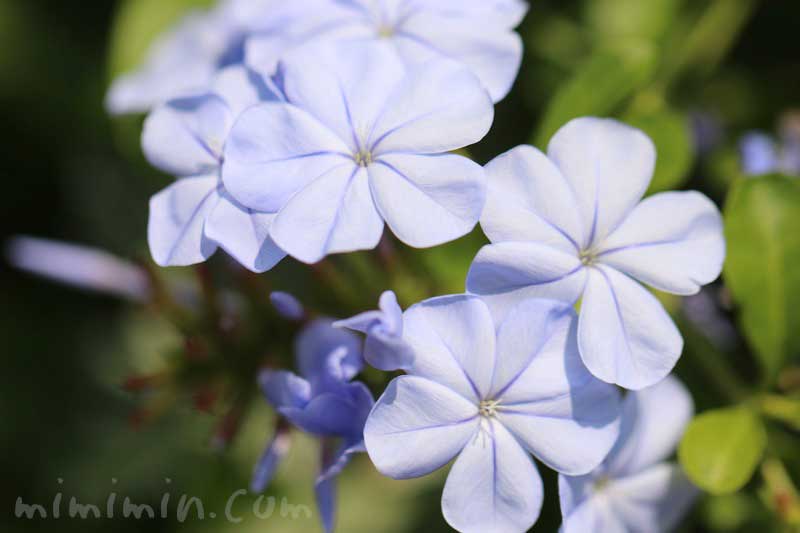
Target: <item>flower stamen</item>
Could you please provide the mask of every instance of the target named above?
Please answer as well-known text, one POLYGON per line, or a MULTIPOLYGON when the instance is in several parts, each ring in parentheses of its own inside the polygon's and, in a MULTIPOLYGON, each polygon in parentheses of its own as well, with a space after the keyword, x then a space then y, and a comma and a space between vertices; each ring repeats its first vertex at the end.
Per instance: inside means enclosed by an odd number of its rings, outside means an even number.
POLYGON ((495 416, 499 405, 501 400, 482 400, 479 405, 479 414, 483 417, 490 418, 495 416))
POLYGON ((373 156, 371 152, 367 150, 363 150, 353 155, 353 158, 357 165, 364 167, 371 165, 374 161, 373 156))

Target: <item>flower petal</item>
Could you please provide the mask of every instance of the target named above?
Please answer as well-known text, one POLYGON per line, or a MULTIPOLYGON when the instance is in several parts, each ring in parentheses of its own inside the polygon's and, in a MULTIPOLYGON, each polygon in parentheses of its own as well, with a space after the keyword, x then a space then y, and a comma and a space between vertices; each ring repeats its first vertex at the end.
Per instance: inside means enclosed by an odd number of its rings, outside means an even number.
POLYGON ((350 380, 358 374, 363 367, 363 361, 361 357, 361 341, 356 335, 348 331, 333 327, 333 320, 323 318, 314 320, 302 330, 295 340, 295 350, 298 368, 301 374, 312 382, 318 380, 321 375, 325 375, 330 371, 329 360, 332 353, 342 348, 346 349, 347 355, 338 362, 340 368, 336 373, 339 379, 345 381, 350 380))
POLYGON ((570 308, 539 300, 528 300, 512 310, 498 330, 498 364, 495 371, 497 379, 492 397, 499 402, 496 416, 529 451, 556 471, 572 474, 585 474, 598 466, 611 450, 619 435, 620 398, 615 388, 594 378, 583 365, 577 347, 577 319, 570 308))
POLYGON ((573 255, 577 253, 584 238, 581 217, 576 207, 575 198, 568 184, 557 167, 540 151, 530 146, 519 146, 491 161, 485 168, 488 180, 487 204, 481 217, 481 227, 493 243, 512 241, 526 242, 531 241, 553 247, 573 255))
POLYGON ((450 154, 435 156, 413 155, 384 155, 369 168, 371 190, 381 214, 396 236, 408 245, 419 248, 432 247, 464 236, 476 226, 485 202, 486 182, 483 168, 465 157, 450 154))
POLYGON ((476 432, 479 422, 477 406, 446 387, 424 378, 413 376, 402 376, 393 380, 376 404, 367 421, 364 432, 366 447, 372 461, 380 472, 395 479, 405 479, 423 476, 443 466, 459 453, 476 432))
POLYGON ((725 246, 722 217, 717 207, 703 194, 694 191, 660 193, 645 199, 603 244, 598 260, 662 291, 686 295, 697 293, 702 286, 715 280, 720 274, 725 256, 725 246))
POLYGON ((271 482, 280 463, 290 450, 291 442, 291 435, 287 427, 283 428, 279 427, 274 437, 256 465, 250 487, 252 492, 259 493, 263 492, 271 482))
POLYGON ((226 188, 240 203, 254 210, 274 213, 283 207, 291 196, 320 176, 345 163, 352 163, 347 145, 325 126, 301 109, 282 103, 269 102, 249 108, 240 116, 230 134, 225 149, 225 163, 223 167, 223 179, 226 188))
POLYGON ((218 74, 213 83, 212 89, 214 93, 225 101, 234 117, 238 117, 243 111, 263 101, 277 101, 280 97, 261 79, 259 75, 242 65, 236 65, 224 69, 218 74))
POLYGON ((450 388, 476 404, 486 397, 490 390, 495 358, 496 337, 494 323, 487 307, 479 298, 467 295, 459 295, 433 298, 412 306, 404 314, 404 339, 414 352, 414 361, 408 373, 428 378, 450 388))
POLYGON ((611 520, 623 526, 618 531, 671 531, 686 513, 700 493, 689 481, 678 465, 662 463, 630 477, 614 480, 604 489, 603 494, 608 515, 611 520))
POLYGON ((298 428, 315 435, 322 436, 340 437, 348 440, 361 439, 367 417, 373 407, 374 401, 369 390, 360 382, 342 383, 336 392, 326 392, 314 397, 304 407, 279 407, 278 412, 298 428))
POLYGON ((287 255, 272 240, 269 235, 269 230, 275 215, 267 213, 259 213, 244 207, 225 192, 216 207, 208 218, 205 231, 208 238, 216 242, 242 265, 252 271, 259 273, 270 270, 287 255))
POLYGON ((439 0, 431 8, 450 16, 462 16, 477 17, 491 24, 497 24, 507 28, 514 28, 521 23, 529 8, 528 3, 524 0, 439 0))
POLYGON ((464 533, 480 532, 513 533, 528 530, 538 520, 543 500, 543 490, 541 478, 531 458, 508 431, 501 424, 486 421, 480 432, 475 434, 456 460, 448 476, 442 496, 442 508, 445 519, 455 529, 464 533))
POLYGON ((219 203, 218 180, 217 176, 205 176, 181 179, 151 198, 148 231, 148 241, 154 261, 161 266, 185 266, 200 263, 208 259, 217 250, 217 245, 204 234, 205 221, 219 203))
POLYGON ((371 151, 377 156, 386 153, 444 153, 476 143, 488 133, 494 119, 494 107, 480 81, 460 63, 440 58, 412 68, 404 79, 387 98, 389 103, 377 117, 368 142, 371 151))
POLYGON ((318 178, 296 194, 278 214, 271 229, 271 235, 277 244, 295 258, 306 263, 313 264, 330 254, 372 249, 377 246, 383 233, 384 225, 371 194, 368 174, 364 169, 353 164, 345 164, 318 178))
POLYGON ((653 385, 668 375, 680 356, 683 346, 683 339, 672 320, 658 300, 637 282, 611 268, 600 266, 589 270, 588 280, 582 303, 579 322, 579 343, 581 355, 585 364, 595 376, 609 383, 614 383, 626 388, 637 390, 653 385))
POLYGON ((675 377, 669 376, 662 381, 649 388, 629 393, 624 400, 620 438, 605 462, 607 471, 614 477, 619 477, 634 474, 665 460, 674 453, 694 412, 693 401, 686 387, 675 377))
POLYGON ((142 147, 149 162, 156 167, 174 176, 183 177, 212 172, 219 167, 223 147, 233 122, 234 117, 228 105, 217 95, 204 95, 174 100, 159 107, 150 114, 145 122, 142 137, 142 147))
MULTIPOLYGON (((447 58, 451 58, 468 67, 477 77, 490 94, 492 101, 497 102, 503 99, 510 91, 518 74, 522 59, 523 45, 521 37, 516 33, 499 25, 487 23, 485 18, 474 17, 468 18, 459 18, 436 13, 429 10, 419 12, 406 20, 398 32, 397 40, 402 48, 404 38, 413 42, 423 44, 447 58)), ((415 57, 405 52, 404 59, 413 61, 415 57)))
POLYGON ((571 121, 555 134, 549 144, 548 156, 559 168, 574 192, 584 225, 584 248, 588 249, 608 236, 630 212, 643 195, 650 183, 655 168, 656 152, 652 141, 640 131, 610 119, 580 118, 571 121))
POLYGON ((529 242, 504 242, 485 246, 478 253, 469 270, 466 283, 467 291, 481 296, 490 308, 495 319, 498 323, 502 321, 508 311, 525 299, 534 298, 554 299, 571 304, 578 300, 584 288, 586 277, 586 270, 575 254, 568 254, 556 248, 529 242))
POLYGON ((289 102, 305 110, 337 134, 339 138, 348 144, 350 152, 356 153, 365 148, 364 143, 375 122, 389 102, 389 98, 406 75, 404 66, 395 52, 385 43, 379 41, 371 42, 345 42, 334 44, 326 42, 302 47, 286 56, 279 66, 285 96, 289 102))
POLYGON ((276 409, 284 407, 296 407, 301 408, 305 406, 311 398, 311 386, 308 381, 288 371, 263 370, 259 375, 258 379, 259 385, 267 401, 276 409))
POLYGON ((611 508, 609 500, 603 493, 590 498, 593 480, 591 476, 574 477, 559 475, 559 492, 563 522, 558 533, 579 533, 592 532, 625 533, 629 532, 624 523, 611 508))

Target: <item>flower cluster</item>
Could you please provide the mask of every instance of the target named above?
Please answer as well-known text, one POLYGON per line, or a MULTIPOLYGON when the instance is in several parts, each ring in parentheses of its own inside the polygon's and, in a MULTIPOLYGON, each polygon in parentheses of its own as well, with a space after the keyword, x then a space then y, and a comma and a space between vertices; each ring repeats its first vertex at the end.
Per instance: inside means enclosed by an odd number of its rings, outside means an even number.
MULTIPOLYGON (((696 493, 677 466, 666 463, 693 410, 689 395, 671 373, 683 349, 682 335, 661 303, 643 284, 668 293, 690 296, 719 277, 725 255, 721 216, 715 205, 699 192, 666 192, 644 198, 654 172, 657 151, 646 134, 613 120, 588 117, 572 120, 554 135, 546 152, 520 145, 482 167, 461 150, 483 139, 494 123, 494 104, 509 92, 522 61, 522 42, 514 30, 528 9, 521 0, 228 0, 210 12, 194 14, 156 45, 142 69, 115 82, 107 101, 112 112, 149 111, 141 143, 149 162, 177 180, 150 200, 149 246, 158 266, 185 266, 204 262, 220 248, 248 270, 261 274, 288 256, 313 265, 330 255, 377 248, 387 228, 400 242, 415 248, 433 247, 462 237, 479 225, 491 242, 477 253, 466 280, 466 294, 429 298, 403 311, 394 292, 384 292, 378 309, 338 321, 320 318, 287 293, 272 293, 272 303, 282 317, 301 325, 290 360, 266 361, 257 380, 277 418, 274 437, 257 466, 252 489, 264 490, 288 448, 291 426, 321 438, 320 472, 315 488, 325 530, 334 529, 334 478, 356 452, 366 451, 379 472, 398 480, 426 475, 454 461, 442 494, 442 513, 451 527, 464 532, 524 532, 537 521, 545 496, 534 458, 559 473, 564 531, 663 531, 681 517, 696 493), (400 371, 375 402, 372 392, 357 378, 365 362, 382 371, 400 371)), ((42 255, 28 244, 19 252, 26 257, 42 255)))

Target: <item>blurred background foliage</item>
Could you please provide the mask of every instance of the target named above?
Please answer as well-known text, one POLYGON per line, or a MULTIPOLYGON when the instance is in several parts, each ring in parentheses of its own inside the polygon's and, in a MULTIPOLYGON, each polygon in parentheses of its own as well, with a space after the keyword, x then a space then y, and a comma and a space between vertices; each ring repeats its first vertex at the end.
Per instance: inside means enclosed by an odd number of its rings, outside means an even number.
MULTIPOLYGON (((800 311, 800 181, 791 176, 744 177, 737 142, 747 129, 775 131, 800 104, 800 3, 788 0, 538 0, 521 29, 527 48, 522 71, 513 93, 499 105, 493 132, 470 152, 481 162, 526 141, 544 148, 551 134, 570 118, 585 115, 616 116, 647 131, 658 145, 659 163, 651 191, 695 187, 725 206, 729 254, 723 281, 692 303, 664 297, 686 337, 686 350, 676 371, 689 385, 700 413, 681 446, 680 459, 694 480, 715 495, 705 496, 682 527, 683 532, 797 531, 799 499, 791 479, 800 480, 800 311)), ((178 333, 148 313, 100 296, 86 295, 14 272, 4 262, 0 269, 2 361, 0 376, 0 494, 3 508, 1 532, 186 531, 309 531, 309 521, 274 518, 264 523, 246 513, 255 497, 237 499, 237 513, 248 516, 241 525, 211 520, 61 520, 57 522, 14 519, 15 499, 50 505, 56 493, 103 505, 111 491, 157 507, 165 492, 201 497, 208 510, 221 511, 232 492, 247 486, 251 470, 270 432, 270 413, 260 406, 248 412, 237 440, 223 452, 210 445, 219 418, 194 409, 190 393, 177 390, 141 411, 141 399, 122 390, 125 379, 165 367, 182 348, 178 333)), ((209 0, 82 0, 0 0, 0 118, 4 140, 1 240, 20 232, 91 244, 132 259, 147 261, 145 237, 148 197, 168 182, 144 163, 138 145, 141 117, 110 120, 101 107, 110 78, 135 66, 154 36, 191 8, 209 0)), ((342 316, 373 304, 380 290, 392 283, 405 305, 433 294, 460 292, 469 262, 484 240, 479 231, 455 243, 428 251, 400 250, 419 271, 392 272, 389 279, 364 277, 361 286, 338 285, 336 298, 312 290, 303 268, 288 262, 267 277, 271 286, 306 292, 322 308, 342 316)), ((439 510, 440 475, 403 483, 381 478, 362 456, 341 478, 340 531, 447 531, 439 510)), ((310 441, 300 438, 269 493, 310 505, 315 464, 310 441)), ((554 476, 548 473, 545 509, 534 531, 556 531, 560 520, 554 476)), ((367 257, 357 254, 332 261, 333 271, 365 272, 367 257)))

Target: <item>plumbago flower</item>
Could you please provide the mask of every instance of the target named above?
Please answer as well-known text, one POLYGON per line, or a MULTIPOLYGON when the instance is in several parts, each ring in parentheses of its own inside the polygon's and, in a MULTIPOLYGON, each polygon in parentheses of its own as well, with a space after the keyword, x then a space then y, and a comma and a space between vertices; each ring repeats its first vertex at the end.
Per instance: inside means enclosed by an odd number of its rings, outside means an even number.
POLYGON ((247 38, 251 35, 267 35, 288 45, 291 41, 285 32, 308 14, 308 2, 287 2, 283 0, 225 0, 213 9, 207 11, 195 10, 186 15, 176 26, 158 39, 152 46, 143 65, 139 70, 119 77, 112 85, 106 99, 106 108, 113 114, 145 112, 171 99, 194 93, 203 93, 211 87, 217 72, 226 67, 243 63, 247 38))
POLYGON ((559 485, 561 507, 564 518, 562 533, 582 533, 592 531, 611 533, 667 532, 675 527, 698 495, 698 491, 689 481, 678 465, 665 462, 674 452, 693 414, 693 402, 683 384, 674 377, 669 377, 653 387, 629 394, 624 400, 620 438, 603 464, 588 475, 576 477, 559 476, 559 485))
POLYGON ((554 298, 573 303, 582 297, 577 339, 584 363, 598 379, 637 390, 654 384, 668 375, 682 352, 683 338, 658 300, 634 279, 666 292, 683 295, 693 294, 720 274, 725 254, 721 215, 715 205, 699 192, 670 192, 653 195, 639 203, 652 177, 656 156, 653 144, 642 132, 611 120, 584 118, 567 123, 551 140, 547 156, 532 147, 519 147, 493 160, 486 168, 490 181, 487 205, 480 222, 491 243, 479 252, 468 275, 467 291, 481 295, 499 317, 521 299, 536 297, 554 298))
POLYGON ((619 397, 615 388, 592 377, 581 362, 575 342, 576 318, 569 306, 546 300, 528 300, 515 307, 499 325, 494 322, 486 304, 475 296, 463 295, 431 299, 411 307, 404 315, 404 337, 415 354, 407 374, 392 381, 369 415, 364 432, 367 450, 374 464, 384 474, 397 479, 423 476, 457 458, 449 474, 442 497, 443 515, 450 525, 461 532, 525 532, 537 520, 543 500, 541 480, 529 453, 559 472, 577 475, 591 471, 604 459, 619 435, 619 397))
POLYGON ((390 371, 407 368, 413 361, 413 353, 409 346, 403 339, 403 312, 393 291, 386 291, 381 295, 379 303, 380 310, 365 312, 351 318, 334 323, 334 327, 344 328, 363 333, 367 335, 364 350, 364 357, 370 365, 381 370, 390 371))
POLYGON ((267 235, 274 216, 240 206, 223 188, 220 175, 223 162, 223 148, 234 121, 243 110, 260 101, 279 98, 277 89, 270 89, 266 82, 243 66, 226 68, 215 80, 213 90, 204 94, 173 100, 155 110, 145 122, 142 140, 143 149, 149 161, 158 168, 179 178, 174 184, 151 198, 148 238, 152 255, 156 263, 162 266, 185 266, 205 261, 221 246, 244 266, 257 273, 268 270, 286 256, 267 235))
MULTIPOLYGON (((317 3, 312 15, 297 23, 294 32, 297 42, 314 41, 328 43, 343 41, 354 41, 367 44, 382 42, 390 45, 396 59, 408 65, 416 65, 427 62, 434 58, 449 58, 466 66, 481 80, 495 102, 503 99, 511 89, 520 67, 523 47, 521 37, 512 30, 523 20, 528 8, 527 3, 519 0, 325 0, 317 3)), ((250 39, 246 46, 247 62, 262 68, 268 64, 263 61, 264 56, 273 56, 276 48, 286 47, 285 42, 272 34, 263 34, 250 39)))
MULTIPOLYGON (((371 392, 363 383, 350 381, 361 371, 363 364, 359 339, 354 334, 332 327, 330 319, 318 319, 307 326, 298 337, 295 350, 299 375, 282 370, 264 370, 258 380, 267 399, 281 417, 296 427, 321 439, 321 471, 315 483, 317 502, 325 531, 332 531, 335 519, 335 478, 348 463, 353 454, 364 451, 363 430, 366 419, 374 403, 371 392)), ((288 450, 288 435, 285 426, 279 425, 274 438, 256 467, 252 488, 255 492, 262 492, 269 483, 279 462, 288 450)))
POLYGON ((375 248, 382 235, 385 221, 399 239, 414 247, 431 247, 460 237, 474 229, 485 202, 485 176, 482 168, 467 157, 446 153, 476 142, 487 133, 493 120, 493 106, 487 93, 471 72, 453 61, 435 60, 407 71, 392 59, 392 51, 384 46, 305 47, 290 54, 280 65, 278 79, 286 101, 262 103, 245 111, 235 125, 226 144, 223 178, 226 189, 243 205, 257 211, 276 214, 268 233, 279 247, 302 262, 315 263, 329 254, 375 248))

